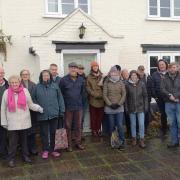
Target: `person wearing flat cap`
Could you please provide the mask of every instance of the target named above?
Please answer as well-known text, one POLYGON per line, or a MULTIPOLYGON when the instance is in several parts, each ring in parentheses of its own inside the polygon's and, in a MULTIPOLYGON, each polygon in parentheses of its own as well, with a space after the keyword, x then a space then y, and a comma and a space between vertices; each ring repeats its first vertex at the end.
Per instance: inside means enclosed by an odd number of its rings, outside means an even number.
POLYGON ((60 80, 60 87, 64 98, 65 106, 65 126, 67 131, 68 141, 68 149, 67 149, 70 153, 72 150, 72 124, 74 124, 75 128, 75 142, 76 146, 79 150, 83 150, 85 148, 84 147, 81 143, 81 127, 83 111, 83 95, 85 87, 85 83, 84 79, 80 76, 78 76, 78 65, 74 62, 73 62, 68 65, 69 71, 69 73, 60 80))

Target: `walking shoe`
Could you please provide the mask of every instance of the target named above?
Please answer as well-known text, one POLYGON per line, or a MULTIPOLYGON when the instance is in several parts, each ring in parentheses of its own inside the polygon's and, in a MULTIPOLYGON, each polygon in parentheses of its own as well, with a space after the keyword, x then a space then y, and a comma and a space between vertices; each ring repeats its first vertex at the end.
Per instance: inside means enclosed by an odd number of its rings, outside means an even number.
POLYGON ((15 166, 15 161, 14 160, 10 160, 8 163, 8 166, 12 168, 16 167, 15 166))
POLYGON ((77 147, 76 148, 80 150, 84 150, 85 148, 83 145, 79 144, 75 146, 77 147))
POLYGON ((169 144, 168 143, 167 148, 174 148, 179 147, 179 143, 174 143, 176 144, 169 144))
POLYGON ((139 145, 142 149, 146 148, 146 146, 144 142, 144 139, 140 139, 140 144, 139 145))
POLYGON ((137 143, 136 138, 132 138, 132 146, 136 146, 137 143))
POLYGON ((42 155, 42 159, 48 159, 49 153, 48 151, 43 151, 42 155))
POLYGON ((24 156, 26 157, 23 157, 23 161, 26 163, 31 164, 33 162, 31 160, 28 156, 24 156))
POLYGON ((58 152, 55 151, 51 153, 52 156, 56 158, 59 157, 60 157, 61 154, 58 152))
POLYGON ((30 154, 36 156, 38 155, 38 151, 36 149, 32 149, 31 151, 30 149, 30 154))
POLYGON ((126 145, 122 144, 117 148, 121 151, 124 151, 125 150, 125 146, 126 145))
POLYGON ((72 152, 73 150, 71 146, 70 145, 67 149, 68 152, 72 152))

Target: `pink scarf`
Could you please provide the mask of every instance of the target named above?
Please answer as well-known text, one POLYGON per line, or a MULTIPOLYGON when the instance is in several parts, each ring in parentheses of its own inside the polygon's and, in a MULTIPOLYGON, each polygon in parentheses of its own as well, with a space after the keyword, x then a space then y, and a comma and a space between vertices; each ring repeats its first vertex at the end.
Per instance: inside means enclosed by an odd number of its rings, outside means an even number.
POLYGON ((16 105, 15 100, 14 93, 17 93, 18 94, 17 107, 24 110, 25 112, 26 108, 26 97, 23 89, 25 88, 21 85, 20 85, 19 89, 16 91, 14 91, 10 86, 8 89, 7 101, 8 103, 7 102, 9 112, 15 112, 16 110, 16 105))

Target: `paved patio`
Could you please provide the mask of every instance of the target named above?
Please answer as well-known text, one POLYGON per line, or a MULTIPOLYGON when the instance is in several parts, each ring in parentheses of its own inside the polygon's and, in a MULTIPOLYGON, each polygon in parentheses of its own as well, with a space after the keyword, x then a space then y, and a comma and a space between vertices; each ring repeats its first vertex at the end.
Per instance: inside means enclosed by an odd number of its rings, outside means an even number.
POLYGON ((66 152, 62 153, 62 157, 59 159, 55 159, 51 158, 48 160, 42 160, 40 156, 33 157, 33 165, 26 165, 22 163, 20 159, 17 160, 17 167, 12 169, 7 167, 6 162, 1 160, 0 163, 0 180, 10 179, 17 180, 55 180, 59 179, 66 180, 80 180, 93 179, 114 180, 118 179, 131 180, 152 180, 175 180, 180 179, 180 148, 173 150, 168 150, 166 147, 166 141, 159 138, 155 138, 147 140, 147 149, 143 150, 138 147, 133 148, 128 141, 125 151, 123 152, 116 150, 110 148, 107 138, 98 138, 86 137, 85 145, 87 150, 81 152, 76 150, 71 153, 66 152))

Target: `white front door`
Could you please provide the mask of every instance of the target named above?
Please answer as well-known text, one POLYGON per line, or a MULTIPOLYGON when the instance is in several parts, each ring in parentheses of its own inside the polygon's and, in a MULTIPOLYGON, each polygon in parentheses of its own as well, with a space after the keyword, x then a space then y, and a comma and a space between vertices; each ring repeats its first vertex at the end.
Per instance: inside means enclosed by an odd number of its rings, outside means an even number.
MULTIPOLYGON (((79 50, 75 51, 63 51, 61 55, 61 66, 65 67, 64 68, 64 73, 62 74, 66 75, 68 72, 68 64, 72 62, 83 65, 85 68, 85 74, 88 75, 90 71, 90 65, 91 61, 96 61, 100 63, 100 55, 99 51, 82 51, 79 50)), ((84 125, 84 132, 90 132, 90 123, 89 112, 89 108, 88 106, 85 112, 84 125)))

